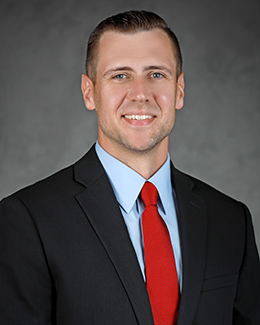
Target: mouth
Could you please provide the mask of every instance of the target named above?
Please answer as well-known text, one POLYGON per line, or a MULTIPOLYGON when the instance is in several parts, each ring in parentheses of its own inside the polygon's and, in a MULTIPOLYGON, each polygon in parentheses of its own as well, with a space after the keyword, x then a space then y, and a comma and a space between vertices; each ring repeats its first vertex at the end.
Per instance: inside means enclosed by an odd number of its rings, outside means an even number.
POLYGON ((124 115, 125 118, 131 120, 144 120, 151 119, 155 116, 149 115, 124 115))

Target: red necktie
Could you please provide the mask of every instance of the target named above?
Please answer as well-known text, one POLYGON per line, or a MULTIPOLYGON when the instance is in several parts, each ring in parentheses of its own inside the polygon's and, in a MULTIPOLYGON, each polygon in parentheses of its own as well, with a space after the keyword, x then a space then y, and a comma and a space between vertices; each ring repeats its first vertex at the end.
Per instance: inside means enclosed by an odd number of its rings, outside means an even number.
POLYGON ((179 291, 178 280, 175 263, 174 255, 170 238, 167 227, 163 220, 159 214, 157 204, 158 192, 155 186, 151 182, 146 182, 142 188, 140 196, 145 206, 145 209, 142 216, 142 221, 144 244, 146 275, 146 284, 152 311, 155 325, 172 325, 177 323, 179 299, 179 291))

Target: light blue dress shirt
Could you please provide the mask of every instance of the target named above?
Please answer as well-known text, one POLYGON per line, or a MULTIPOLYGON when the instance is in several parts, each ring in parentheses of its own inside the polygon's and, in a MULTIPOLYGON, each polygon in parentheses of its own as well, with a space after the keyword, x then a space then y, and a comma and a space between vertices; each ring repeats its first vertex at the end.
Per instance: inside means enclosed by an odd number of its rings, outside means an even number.
POLYGON ((170 164, 170 160, 169 153, 167 160, 161 168, 148 180, 144 178, 132 169, 115 158, 106 152, 97 141, 95 148, 98 156, 108 176, 118 202, 132 242, 145 281, 145 273, 144 250, 142 235, 141 217, 144 210, 144 206, 142 202, 138 197, 141 190, 145 182, 148 181, 155 185, 159 193, 158 202, 158 209, 161 216, 165 222, 168 228, 174 253, 180 289, 182 286, 182 264, 178 226, 175 207, 172 190, 170 164))

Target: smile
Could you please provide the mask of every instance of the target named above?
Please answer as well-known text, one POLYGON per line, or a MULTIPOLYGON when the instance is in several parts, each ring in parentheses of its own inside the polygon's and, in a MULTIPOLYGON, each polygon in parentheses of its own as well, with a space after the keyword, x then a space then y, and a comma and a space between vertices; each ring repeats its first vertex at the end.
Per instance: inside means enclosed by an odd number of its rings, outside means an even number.
POLYGON ((125 118, 133 120, 141 120, 150 119, 154 117, 150 115, 124 115, 125 118))

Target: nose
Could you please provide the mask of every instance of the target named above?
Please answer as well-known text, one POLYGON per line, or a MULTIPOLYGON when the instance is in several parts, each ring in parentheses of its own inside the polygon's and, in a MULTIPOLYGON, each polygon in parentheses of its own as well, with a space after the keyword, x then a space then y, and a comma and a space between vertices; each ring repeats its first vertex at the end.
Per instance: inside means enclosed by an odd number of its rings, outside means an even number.
POLYGON ((128 94, 128 99, 131 101, 142 103, 148 102, 150 100, 151 94, 151 89, 150 89, 148 81, 143 77, 136 77, 131 83, 130 88, 128 94))

